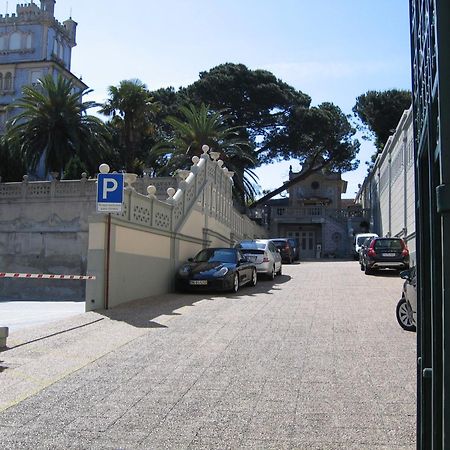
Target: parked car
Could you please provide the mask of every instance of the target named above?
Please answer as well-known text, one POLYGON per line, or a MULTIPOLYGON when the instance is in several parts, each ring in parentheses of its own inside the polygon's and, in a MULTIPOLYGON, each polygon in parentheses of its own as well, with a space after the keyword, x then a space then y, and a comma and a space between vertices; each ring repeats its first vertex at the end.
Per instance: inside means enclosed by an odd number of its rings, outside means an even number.
POLYGON ((361 266, 361 270, 364 270, 364 268, 362 264, 362 260, 364 252, 370 244, 371 240, 372 242, 373 237, 367 237, 369 238, 365 238, 365 239, 361 246, 360 246, 358 259, 361 266))
POLYGON ((248 240, 242 241, 238 244, 236 246, 248 260, 256 265, 258 274, 263 274, 268 276, 272 279, 274 279, 276 274, 280 275, 282 272, 282 260, 280 252, 270 240, 256 239, 258 240, 248 240))
POLYGON ((360 251, 362 245, 365 241, 367 238, 371 238, 378 237, 378 234, 374 233, 360 233, 355 235, 353 243, 353 247, 354 259, 357 260, 359 259, 360 251))
POLYGON ((272 238, 274 239, 269 239, 273 242, 278 250, 279 248, 283 264, 285 262, 291 264, 294 260, 294 251, 291 244, 290 243, 288 238, 272 238))
POLYGON ((371 274, 376 271, 382 269, 389 269, 404 270, 409 268, 409 251, 403 239, 399 238, 386 238, 374 237, 367 248, 366 247, 362 253, 362 257, 361 270, 364 270, 366 274, 371 274))
POLYGON ((414 267, 400 273, 401 278, 406 280, 403 285, 402 296, 397 305, 396 310, 396 316, 398 322, 402 328, 408 331, 416 331, 417 315, 417 300, 416 277, 416 268, 414 267))
POLYGON ((288 238, 289 241, 293 249, 294 255, 294 260, 297 261, 300 259, 300 243, 298 238, 288 238))
POLYGON ((255 264, 244 257, 239 249, 229 248, 209 248, 201 250, 194 258, 189 258, 187 262, 180 267, 176 275, 176 286, 177 290, 192 290, 196 289, 209 290, 228 290, 236 293, 240 287, 248 283, 254 287, 257 282, 257 270, 255 264))

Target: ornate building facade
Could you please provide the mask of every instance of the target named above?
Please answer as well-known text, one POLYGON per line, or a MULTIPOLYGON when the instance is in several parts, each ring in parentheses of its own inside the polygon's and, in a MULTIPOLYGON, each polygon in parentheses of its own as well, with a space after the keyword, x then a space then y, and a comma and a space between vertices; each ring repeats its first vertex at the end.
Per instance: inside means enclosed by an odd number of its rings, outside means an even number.
POLYGON ((40 0, 40 6, 32 2, 28 4, 17 4, 16 13, 0 15, 0 133, 4 132, 5 126, 9 113, 6 107, 21 96, 22 88, 27 85, 33 85, 40 78, 51 73, 55 78, 59 75, 71 80, 77 88, 84 90, 87 86, 71 72, 71 63, 72 49, 76 44, 76 35, 77 23, 70 18, 61 23, 54 16, 56 0, 40 0))
MULTIPOLYGON (((347 182, 341 178, 341 174, 324 171, 318 171, 289 186, 286 198, 272 199, 262 204, 254 210, 253 217, 259 219, 267 228, 271 237, 289 237, 299 239, 300 259, 333 258, 339 258, 350 257, 353 235, 361 231, 365 231, 369 221, 362 209, 355 207, 353 200, 342 200, 341 196, 346 192, 347 182)), ((290 170, 289 175, 289 181, 301 176, 301 172, 297 173, 290 170)))

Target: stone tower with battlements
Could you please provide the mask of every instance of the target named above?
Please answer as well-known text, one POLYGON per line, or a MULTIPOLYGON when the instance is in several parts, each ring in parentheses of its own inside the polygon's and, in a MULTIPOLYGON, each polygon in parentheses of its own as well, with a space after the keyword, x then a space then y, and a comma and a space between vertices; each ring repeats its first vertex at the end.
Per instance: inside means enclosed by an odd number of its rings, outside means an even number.
POLYGON ((55 18, 55 0, 40 0, 40 7, 34 2, 16 5, 16 13, 0 15, 0 134, 4 131, 8 113, 6 107, 21 96, 23 86, 32 85, 40 78, 51 73, 56 78, 59 74, 71 80, 80 89, 85 89, 87 86, 71 72, 71 55, 72 49, 76 44, 76 31, 77 23, 70 18, 61 23, 55 18))

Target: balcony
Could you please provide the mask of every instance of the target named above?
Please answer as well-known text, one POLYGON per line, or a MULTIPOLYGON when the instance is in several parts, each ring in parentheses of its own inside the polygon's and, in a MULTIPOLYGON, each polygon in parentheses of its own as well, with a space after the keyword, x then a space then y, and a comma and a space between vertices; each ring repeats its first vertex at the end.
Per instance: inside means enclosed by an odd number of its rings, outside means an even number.
POLYGON ((350 219, 366 219, 369 215, 369 209, 335 209, 322 206, 306 206, 298 208, 280 207, 273 207, 271 211, 271 217, 272 221, 287 223, 323 223, 330 218, 338 221, 342 223, 346 222, 350 219))

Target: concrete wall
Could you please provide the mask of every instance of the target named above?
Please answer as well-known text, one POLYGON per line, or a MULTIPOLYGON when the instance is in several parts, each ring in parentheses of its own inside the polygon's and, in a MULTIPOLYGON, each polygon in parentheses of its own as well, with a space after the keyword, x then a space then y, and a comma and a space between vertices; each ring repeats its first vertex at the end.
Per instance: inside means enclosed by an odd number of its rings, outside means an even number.
MULTIPOLYGON (((0 183, 0 272, 67 274, 86 274, 89 224, 88 218, 95 210, 95 181, 83 179, 74 181, 46 182, 0 183)), ((0 299, 45 300, 82 300, 85 294, 85 281, 0 279, 0 299)))

